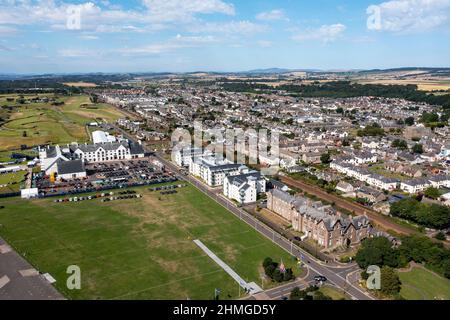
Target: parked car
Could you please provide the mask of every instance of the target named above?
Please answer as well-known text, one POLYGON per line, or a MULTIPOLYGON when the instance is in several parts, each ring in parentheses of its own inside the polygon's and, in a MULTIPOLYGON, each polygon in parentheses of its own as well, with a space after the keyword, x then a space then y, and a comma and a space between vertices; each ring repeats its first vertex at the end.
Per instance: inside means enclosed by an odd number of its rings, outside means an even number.
POLYGON ((326 282, 327 280, 327 278, 326 277, 321 275, 318 275, 314 277, 314 280, 317 282, 326 282))

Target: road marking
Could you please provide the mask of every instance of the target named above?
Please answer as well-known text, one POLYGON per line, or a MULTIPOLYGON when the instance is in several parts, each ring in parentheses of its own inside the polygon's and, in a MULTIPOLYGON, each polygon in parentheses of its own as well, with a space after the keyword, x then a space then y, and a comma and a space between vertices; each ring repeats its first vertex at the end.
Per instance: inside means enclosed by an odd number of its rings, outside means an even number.
POLYGON ((4 275, 4 276, 0 278, 0 289, 1 289, 7 284, 11 281, 10 280, 8 276, 4 275))
POLYGON ((4 245, 0 245, 0 254, 4 254, 8 253, 12 251, 11 247, 5 244, 4 245))
POLYGON ((32 268, 31 269, 21 270, 17 271, 21 274, 22 277, 28 277, 35 276, 39 275, 39 273, 36 269, 32 268))

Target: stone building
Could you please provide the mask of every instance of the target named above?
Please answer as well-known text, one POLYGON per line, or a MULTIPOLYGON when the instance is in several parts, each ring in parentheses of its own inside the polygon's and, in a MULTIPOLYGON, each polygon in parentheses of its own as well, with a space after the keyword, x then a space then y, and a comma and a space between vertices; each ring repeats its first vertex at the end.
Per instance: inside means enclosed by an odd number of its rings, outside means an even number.
POLYGON ((292 228, 296 231, 302 232, 305 236, 316 241, 325 248, 331 248, 341 246, 349 246, 358 243, 365 238, 369 237, 371 229, 370 221, 366 216, 350 217, 346 217, 336 211, 330 206, 326 206, 320 202, 315 202, 310 199, 302 197, 294 196, 282 191, 274 189, 267 193, 267 208, 292 223, 292 228))

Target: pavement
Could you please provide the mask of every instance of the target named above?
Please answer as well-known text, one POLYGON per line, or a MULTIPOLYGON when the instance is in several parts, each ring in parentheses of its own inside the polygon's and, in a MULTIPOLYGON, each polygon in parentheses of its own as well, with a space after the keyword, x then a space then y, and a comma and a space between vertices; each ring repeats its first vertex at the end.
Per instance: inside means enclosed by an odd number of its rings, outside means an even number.
POLYGON ((65 298, 36 270, 24 259, 16 252, 0 237, 0 300, 61 300, 65 298))

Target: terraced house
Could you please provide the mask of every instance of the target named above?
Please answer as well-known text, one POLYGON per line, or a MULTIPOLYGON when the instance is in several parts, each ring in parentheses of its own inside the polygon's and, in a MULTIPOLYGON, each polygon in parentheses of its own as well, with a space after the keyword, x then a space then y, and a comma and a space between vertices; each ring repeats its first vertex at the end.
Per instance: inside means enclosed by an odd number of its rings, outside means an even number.
POLYGON ((352 217, 347 217, 337 212, 330 206, 326 206, 319 202, 314 202, 308 198, 293 196, 285 192, 275 189, 268 192, 267 204, 267 208, 290 222, 294 230, 303 233, 305 238, 311 238, 325 248, 332 248, 342 246, 348 246, 356 244, 369 236, 372 229, 369 219, 365 216, 352 217))

